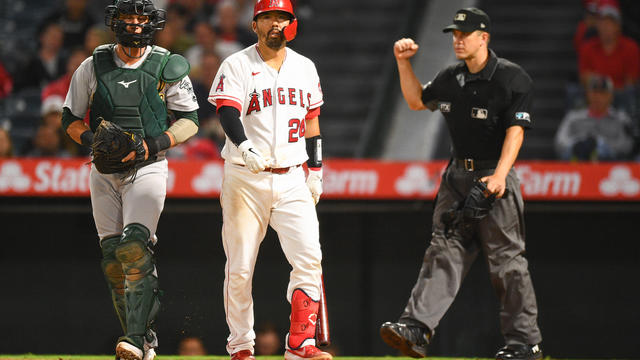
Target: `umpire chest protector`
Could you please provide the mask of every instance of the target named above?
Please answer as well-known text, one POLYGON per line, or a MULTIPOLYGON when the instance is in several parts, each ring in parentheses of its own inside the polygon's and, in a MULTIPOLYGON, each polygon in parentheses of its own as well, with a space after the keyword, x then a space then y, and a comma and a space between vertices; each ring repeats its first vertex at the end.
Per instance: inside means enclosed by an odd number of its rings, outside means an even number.
POLYGON ((154 137, 163 133, 169 126, 166 106, 163 91, 165 84, 179 81, 189 73, 189 64, 181 55, 173 54, 163 48, 155 46, 151 48, 150 53, 141 65, 135 69, 119 68, 114 61, 114 44, 98 46, 93 54, 93 61, 97 84, 96 90, 94 94, 90 114, 91 128, 94 132, 100 122, 99 117, 115 123, 125 129, 135 132, 144 137, 154 137))

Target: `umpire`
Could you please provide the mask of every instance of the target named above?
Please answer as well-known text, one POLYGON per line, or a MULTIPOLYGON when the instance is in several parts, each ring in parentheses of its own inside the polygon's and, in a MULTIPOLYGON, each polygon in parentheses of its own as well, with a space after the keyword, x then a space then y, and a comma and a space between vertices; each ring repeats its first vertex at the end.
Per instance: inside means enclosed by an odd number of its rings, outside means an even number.
POLYGON ((447 26, 442 32, 453 32, 453 47, 456 57, 462 61, 439 72, 433 81, 423 86, 414 74, 410 60, 418 50, 418 45, 411 39, 406 38, 396 41, 394 48, 403 96, 412 110, 439 109, 445 117, 452 141, 452 158, 443 176, 434 209, 432 241, 426 251, 423 264, 407 305, 398 322, 385 322, 380 329, 381 337, 390 346, 411 357, 424 357, 435 328, 453 301, 464 278, 478 254, 482 252, 488 265, 491 281, 500 302, 500 324, 506 345, 497 352, 496 359, 538 359, 542 357, 540 343, 542 339, 537 323, 537 304, 527 262, 523 255, 525 250, 523 212, 523 202, 518 178, 512 167, 523 142, 524 130, 531 127, 530 110, 532 80, 520 66, 501 58, 488 48, 491 29, 490 19, 486 13, 476 8, 467 8, 457 11, 452 25, 447 26))

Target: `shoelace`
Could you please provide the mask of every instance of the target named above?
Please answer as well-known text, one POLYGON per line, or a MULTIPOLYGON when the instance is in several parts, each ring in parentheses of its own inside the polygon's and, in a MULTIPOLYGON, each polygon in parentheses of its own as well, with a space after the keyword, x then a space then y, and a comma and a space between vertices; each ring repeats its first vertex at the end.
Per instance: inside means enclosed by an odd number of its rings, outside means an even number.
POLYGON ((416 339, 416 344, 419 345, 427 345, 429 344, 429 340, 428 336, 424 330, 418 327, 408 326, 407 327, 408 329, 416 339))

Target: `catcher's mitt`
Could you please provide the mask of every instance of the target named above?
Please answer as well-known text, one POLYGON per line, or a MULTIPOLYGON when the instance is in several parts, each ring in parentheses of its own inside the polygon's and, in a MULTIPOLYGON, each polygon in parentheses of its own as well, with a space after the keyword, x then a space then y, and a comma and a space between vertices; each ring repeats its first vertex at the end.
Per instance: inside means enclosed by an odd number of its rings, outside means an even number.
POLYGON ((143 138, 135 133, 127 131, 116 124, 103 119, 96 130, 91 147, 92 151, 92 161, 99 172, 104 174, 123 173, 123 178, 133 177, 136 173, 137 169, 136 165, 144 161, 146 153, 143 143, 143 138), (131 151, 135 151, 136 155, 134 159, 123 163, 122 159, 129 155, 131 151))
POLYGON ((496 194, 490 194, 486 184, 486 183, 476 180, 465 200, 462 210, 464 219, 467 220, 479 220, 485 217, 489 212, 491 210, 496 199, 496 194))
POLYGON ((472 238, 474 229, 479 220, 488 215, 496 199, 496 194, 490 194, 485 183, 480 181, 476 181, 465 199, 459 202, 454 202, 452 207, 447 211, 443 212, 441 216, 441 220, 444 225, 444 232, 446 237, 450 237, 456 228, 463 240, 469 240, 472 238))

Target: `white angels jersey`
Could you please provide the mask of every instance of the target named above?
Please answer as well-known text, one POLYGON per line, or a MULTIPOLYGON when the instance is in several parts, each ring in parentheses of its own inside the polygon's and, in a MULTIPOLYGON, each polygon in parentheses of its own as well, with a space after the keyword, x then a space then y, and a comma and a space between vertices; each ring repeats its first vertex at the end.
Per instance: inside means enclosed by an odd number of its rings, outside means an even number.
MULTIPOLYGON (((247 137, 266 159, 269 167, 276 168, 288 167, 301 164, 308 159, 304 138, 305 128, 305 120, 317 117, 320 112, 320 106, 324 103, 318 75, 314 63, 309 59, 286 47, 285 58, 279 72, 264 62, 255 44, 226 58, 220 67, 212 84, 208 100, 219 109, 223 106, 232 106, 240 111, 240 119, 247 137)), ((221 156, 227 161, 237 164, 245 164, 240 152, 227 136, 221 156)))

